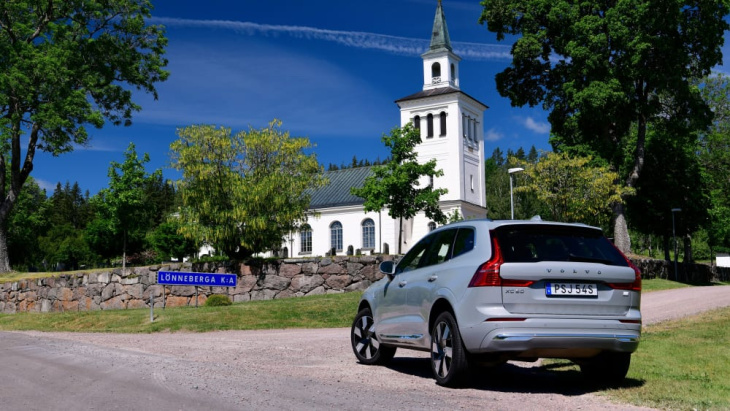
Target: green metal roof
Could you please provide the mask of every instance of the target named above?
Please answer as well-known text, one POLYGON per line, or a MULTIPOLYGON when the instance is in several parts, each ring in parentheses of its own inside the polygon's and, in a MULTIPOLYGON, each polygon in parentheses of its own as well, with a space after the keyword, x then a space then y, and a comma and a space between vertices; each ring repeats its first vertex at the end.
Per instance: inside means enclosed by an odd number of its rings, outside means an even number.
POLYGON ((434 21, 430 46, 429 51, 437 51, 445 49, 453 53, 445 17, 442 6, 441 0, 439 0, 434 21))
POLYGON ((351 187, 362 187, 366 178, 372 174, 372 167, 368 166, 332 171, 325 171, 323 176, 329 180, 329 184, 310 193, 311 194, 310 209, 316 209, 355 205, 362 205, 365 200, 350 193, 351 187))

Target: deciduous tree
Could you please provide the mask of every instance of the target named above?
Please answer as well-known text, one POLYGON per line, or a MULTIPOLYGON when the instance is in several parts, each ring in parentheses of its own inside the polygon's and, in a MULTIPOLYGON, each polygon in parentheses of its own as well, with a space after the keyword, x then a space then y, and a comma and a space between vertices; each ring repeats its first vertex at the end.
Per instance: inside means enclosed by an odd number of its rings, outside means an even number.
MULTIPOLYGON (((727 26, 728 0, 590 0, 578 2, 563 0, 482 0, 483 10, 480 20, 502 40, 507 36, 519 36, 512 46, 513 63, 496 77, 498 91, 516 106, 541 104, 549 112, 554 148, 599 155, 620 170, 626 152, 631 156, 630 167, 621 173, 626 186, 635 188, 645 161, 647 128, 670 111, 677 122, 691 123, 694 129, 704 128, 712 115, 690 80, 708 75, 712 67, 722 62, 721 48, 727 26), (630 138, 632 124, 637 128, 636 138, 630 138)), ((631 251, 623 203, 617 202, 614 209, 614 235, 617 246, 624 252, 631 251)))
POLYGON ((310 199, 308 191, 324 184, 323 171, 314 154, 305 153, 313 146, 307 138, 290 137, 289 133, 281 130, 281 121, 275 120, 266 127, 232 134, 231 129, 209 125, 191 126, 178 130, 179 139, 172 143, 172 166, 182 172, 182 179, 177 183, 183 204, 180 210, 181 233, 197 242, 207 241, 231 258, 245 259, 256 253, 279 248, 285 234, 296 230, 305 221, 310 199))
POLYGON ((134 111, 140 110, 140 106, 132 102, 133 88, 151 93, 157 98, 155 84, 169 76, 164 69, 167 63, 163 56, 167 40, 161 27, 145 25, 152 7, 148 0, 80 0, 76 1, 28 0, 5 0, 0 3, 0 272, 10 271, 7 246, 6 220, 33 168, 36 151, 41 150, 56 155, 71 151, 75 144, 85 144, 88 140, 86 125, 101 127, 107 119, 116 124, 129 124, 134 111))
POLYGON ((386 164, 379 166, 373 166, 373 175, 366 178, 364 186, 360 188, 352 188, 351 193, 365 199, 364 206, 365 211, 378 211, 387 207, 389 216, 399 220, 399 230, 398 253, 401 253, 402 235, 402 220, 412 218, 420 211, 424 211, 427 217, 438 223, 442 224, 446 222, 446 217, 439 206, 439 198, 448 191, 442 188, 435 188, 431 185, 421 186, 419 182, 423 177, 431 178, 443 175, 443 170, 436 170, 436 160, 431 160, 422 164, 418 163, 417 155, 414 150, 416 145, 421 143, 420 131, 414 128, 411 122, 402 128, 398 127, 392 129, 390 135, 383 135, 381 140, 390 151, 391 160, 386 164))

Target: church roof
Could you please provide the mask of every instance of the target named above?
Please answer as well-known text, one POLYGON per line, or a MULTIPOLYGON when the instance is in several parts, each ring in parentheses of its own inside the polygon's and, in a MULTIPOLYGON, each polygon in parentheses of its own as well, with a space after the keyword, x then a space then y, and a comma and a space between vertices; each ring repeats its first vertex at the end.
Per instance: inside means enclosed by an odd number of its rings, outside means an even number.
POLYGON ((415 100, 423 98, 450 94, 455 93, 460 93, 466 96, 480 104, 482 104, 485 108, 489 108, 488 106, 464 92, 456 88, 450 86, 438 88, 423 90, 416 93, 399 99, 394 102, 397 104, 406 101, 415 100))
POLYGON ((329 180, 329 184, 316 190, 311 193, 310 209, 316 209, 355 205, 362 205, 365 200, 350 193, 351 187, 363 187, 365 179, 372 174, 372 167, 368 166, 324 172, 324 177, 329 180))

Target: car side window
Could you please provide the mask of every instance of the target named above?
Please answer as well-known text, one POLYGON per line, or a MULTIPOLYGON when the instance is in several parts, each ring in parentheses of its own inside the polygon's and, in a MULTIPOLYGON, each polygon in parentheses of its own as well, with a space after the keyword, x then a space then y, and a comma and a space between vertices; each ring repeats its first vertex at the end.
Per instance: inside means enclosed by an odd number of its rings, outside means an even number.
POLYGON ((474 248, 475 236, 474 229, 470 227, 463 227, 458 230, 454 244, 453 254, 452 259, 467 252, 472 250, 474 248))
POLYGON ((421 266, 422 267, 439 264, 448 260, 451 258, 451 251, 454 243, 454 239, 456 235, 457 229, 450 229, 439 232, 435 239, 432 242, 431 247, 427 253, 428 257, 421 266))
POLYGON ((398 262, 395 274, 396 274, 413 270, 421 266, 424 262, 424 256, 426 256, 430 245, 434 238, 434 235, 430 235, 419 242, 398 262))

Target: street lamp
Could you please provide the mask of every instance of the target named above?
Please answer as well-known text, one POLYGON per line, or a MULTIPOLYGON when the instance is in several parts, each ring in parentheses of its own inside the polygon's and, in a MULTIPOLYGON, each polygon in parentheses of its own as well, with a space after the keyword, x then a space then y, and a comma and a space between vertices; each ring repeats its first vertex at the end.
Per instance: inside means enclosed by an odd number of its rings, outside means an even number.
POLYGON ((510 179, 510 193, 511 215, 511 219, 514 220, 514 210, 513 189, 513 176, 511 176, 515 173, 525 171, 523 170, 525 169, 517 167, 519 168, 512 168, 508 169, 508 171, 510 179))
POLYGON ((672 224, 674 243, 674 254, 675 260, 674 267, 675 281, 678 281, 678 269, 677 262, 678 258, 677 253, 677 243, 675 229, 675 212, 682 212, 681 208, 673 208, 671 209, 672 215, 672 224))

